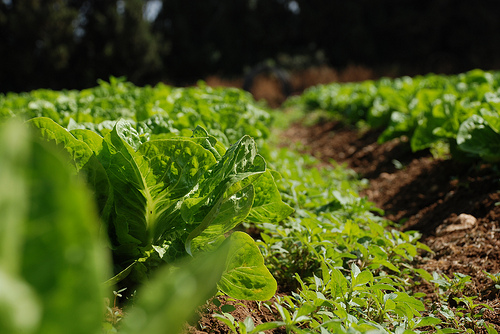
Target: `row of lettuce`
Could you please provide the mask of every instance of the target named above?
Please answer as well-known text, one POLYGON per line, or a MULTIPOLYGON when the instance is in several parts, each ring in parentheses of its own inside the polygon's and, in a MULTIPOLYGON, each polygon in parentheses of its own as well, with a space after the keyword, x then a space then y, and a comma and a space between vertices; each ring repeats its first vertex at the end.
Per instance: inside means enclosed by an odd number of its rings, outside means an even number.
MULTIPOLYGON (((0 202, 2 209, 2 275, 6 282, 2 286, 17 285, 19 290, 2 291, 1 333, 94 333, 101 330, 104 314, 101 284, 118 290, 126 289, 130 298, 164 264, 171 264, 169 271, 181 260, 211 254, 203 266, 187 266, 187 272, 162 273, 184 279, 159 277, 155 284, 161 288, 152 294, 156 299, 143 307, 155 312, 151 315, 139 306, 124 323, 123 332, 149 333, 169 308, 184 308, 183 297, 198 301, 188 309, 190 313, 208 292, 216 288, 235 298, 262 300, 272 298, 278 285, 264 264, 263 258, 254 240, 244 232, 229 233, 244 220, 278 223, 294 211, 282 201, 271 171, 257 149, 256 141, 264 141, 268 135, 269 114, 254 104, 249 95, 238 90, 214 90, 203 87, 176 89, 162 85, 141 89, 114 77, 109 83, 102 82, 98 88, 81 91, 59 92, 43 90, 17 95, 10 94, 1 98, 3 144, 1 152, 2 164, 0 172, 4 185, 0 202), (25 299, 31 314, 16 302, 19 298, 25 299), (98 242, 106 239, 106 247, 99 247, 98 242), (193 269, 199 277, 187 277, 193 269), (177 294, 180 299, 173 302, 168 299, 177 294), (154 302, 165 306, 156 310, 154 302), (79 190, 82 179, 86 186, 79 190), (137 321, 141 314, 147 318, 137 321)), ((175 324, 164 323, 156 332, 166 326, 181 329, 186 318, 168 315, 175 324)), ((149 297, 138 298, 137 305, 149 297)))
POLYGON ((271 121, 270 114, 257 105, 249 94, 237 89, 212 89, 200 83, 199 87, 185 89, 159 84, 154 87, 138 87, 122 78, 111 77, 109 82, 99 81, 99 86, 81 91, 55 91, 42 89, 27 93, 15 94, 9 93, 0 97, 0 119, 14 117, 28 119, 39 117, 47 117, 69 130, 80 129, 89 129, 103 136, 112 130, 117 120, 127 120, 136 130, 142 141, 153 139, 166 139, 174 137, 190 137, 193 129, 198 125, 210 131, 211 135, 217 138, 220 143, 227 147, 247 135, 257 140, 260 147, 269 136, 269 125, 271 121))
POLYGON ((147 333, 180 332, 194 309, 217 291, 237 299, 268 300, 275 295, 278 284, 289 293, 266 305, 282 319, 254 326, 251 319, 237 321, 228 312, 215 315, 237 333, 252 333, 283 326, 288 332, 359 333, 374 331, 385 333, 412 333, 425 326, 447 326, 453 322, 442 315, 452 312, 443 303, 431 314, 426 313, 423 295, 408 293, 409 284, 434 277, 409 265, 420 249, 431 251, 418 241, 418 233, 392 231, 372 204, 357 194, 363 183, 350 171, 342 167, 318 167, 315 160, 288 149, 279 149, 271 145, 272 113, 258 105, 247 93, 234 89, 214 89, 206 86, 175 88, 163 85, 139 88, 121 79, 113 78, 90 90, 60 92, 45 90, 0 96, 0 179, 3 185, 0 195, 2 215, 0 239, 0 285, 9 289, 0 288, 0 333, 147 333), (113 306, 118 294, 127 306, 124 318, 113 306), (242 230, 254 225, 261 233, 257 242, 242 230), (101 300, 110 293, 107 314, 101 300))
POLYGON ((303 110, 310 111, 318 109, 325 111, 331 115, 354 123, 363 122, 374 128, 379 128, 383 130, 379 138, 380 143, 403 136, 409 137, 412 151, 417 151, 430 148, 440 152, 450 153, 454 158, 463 160, 480 159, 496 162, 500 160, 500 72, 488 72, 477 69, 465 73, 449 76, 431 74, 416 77, 384 78, 376 81, 342 84, 334 83, 311 88, 299 97, 289 101, 288 105, 303 110))

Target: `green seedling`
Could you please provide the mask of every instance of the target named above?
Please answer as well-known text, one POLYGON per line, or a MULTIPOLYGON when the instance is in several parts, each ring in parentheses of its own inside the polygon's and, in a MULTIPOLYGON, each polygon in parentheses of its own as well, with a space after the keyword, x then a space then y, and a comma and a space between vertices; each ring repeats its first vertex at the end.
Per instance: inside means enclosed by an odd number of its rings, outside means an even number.
POLYGON ((460 297, 455 297, 454 299, 458 305, 456 312, 456 316, 460 319, 464 327, 466 327, 468 332, 472 333, 476 333, 480 327, 484 327, 486 322, 482 319, 484 311, 488 310, 490 311, 494 311, 493 308, 488 305, 483 303, 479 303, 475 304, 473 300, 477 298, 477 296, 471 297, 464 296, 460 297))
POLYGON ((490 324, 486 324, 485 327, 487 331, 488 334, 498 334, 498 332, 495 328, 494 325, 490 324))
MULTIPOLYGON (((218 307, 220 311, 216 312, 212 316, 226 325, 230 329, 232 333, 237 334, 251 334, 262 333, 265 331, 277 328, 285 325, 285 322, 276 321, 268 322, 257 325, 256 326, 252 317, 248 317, 241 321, 236 320, 231 313, 236 310, 235 306, 230 304, 226 304, 222 305, 220 301, 215 297, 212 302, 218 307)), ((241 307, 246 307, 245 305, 240 303, 241 307)))
POLYGON ((500 290, 500 273, 492 274, 485 271, 483 271, 483 272, 492 282, 495 289, 500 290))
POLYGON ((448 300, 451 295, 451 298, 461 295, 467 284, 471 283, 471 277, 460 273, 454 273, 452 278, 451 278, 444 274, 439 274, 435 272, 433 274, 433 279, 431 281, 439 291, 439 295, 444 297, 448 300))
POLYGON ((277 298, 278 301, 273 304, 279 313, 282 319, 282 323, 287 333, 294 333, 298 334, 303 333, 307 333, 299 325, 311 321, 312 317, 311 318, 312 313, 316 310, 315 306, 308 304, 303 304, 296 308, 295 305, 291 298, 286 296, 282 298, 277 298), (287 308, 293 309, 293 312, 290 312, 287 308), (284 303, 286 307, 282 305, 284 303))
POLYGON ((123 316, 123 312, 121 308, 119 307, 118 306, 117 302, 118 298, 122 298, 123 296, 121 293, 128 289, 124 288, 117 291, 113 291, 114 298, 113 299, 113 304, 111 307, 108 298, 106 307, 107 313, 106 321, 109 323, 113 326, 116 326, 120 320, 122 320, 123 316))

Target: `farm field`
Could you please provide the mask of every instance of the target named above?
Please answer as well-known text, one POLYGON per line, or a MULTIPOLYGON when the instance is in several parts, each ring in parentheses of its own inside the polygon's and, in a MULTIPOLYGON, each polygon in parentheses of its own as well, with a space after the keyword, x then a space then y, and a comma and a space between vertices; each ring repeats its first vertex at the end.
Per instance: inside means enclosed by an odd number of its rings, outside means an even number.
POLYGON ((1 333, 65 333, 77 327, 80 333, 160 333, 169 332, 214 333, 421 333, 496 333, 500 328, 499 295, 500 289, 498 233, 498 170, 500 134, 500 74, 477 70, 451 77, 433 75, 312 87, 274 111, 254 101, 249 94, 235 89, 213 89, 201 83, 198 87, 176 88, 163 85, 140 88, 115 77, 91 90, 60 92, 42 90, 29 93, 0 96, 0 113, 2 142, 0 178, 18 187, 18 192, 2 191, 0 202, 5 218, 0 248, 1 279, 17 289, 0 294, 4 315, 0 322, 1 333), (200 319, 190 317, 196 309, 200 319), (107 308, 101 307, 107 295, 107 308))

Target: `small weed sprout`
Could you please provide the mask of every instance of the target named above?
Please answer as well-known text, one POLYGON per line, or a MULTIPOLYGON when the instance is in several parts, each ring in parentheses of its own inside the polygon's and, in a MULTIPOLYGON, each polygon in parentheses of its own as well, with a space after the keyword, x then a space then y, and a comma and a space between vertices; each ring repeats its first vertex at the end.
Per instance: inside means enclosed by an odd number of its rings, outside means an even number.
POLYGON ((107 315, 106 319, 112 326, 116 326, 121 319, 122 321, 123 315, 122 309, 117 305, 117 299, 123 297, 122 293, 128 288, 124 288, 117 291, 113 291, 114 298, 113 301, 113 305, 111 308, 109 299, 106 299, 106 304, 107 315))

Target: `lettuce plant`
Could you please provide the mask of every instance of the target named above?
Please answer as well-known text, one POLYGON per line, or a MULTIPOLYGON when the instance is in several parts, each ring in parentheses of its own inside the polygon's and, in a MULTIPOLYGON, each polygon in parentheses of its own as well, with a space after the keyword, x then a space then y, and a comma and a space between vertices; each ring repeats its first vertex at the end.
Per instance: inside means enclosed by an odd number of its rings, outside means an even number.
MULTIPOLYGON (((189 255, 214 251, 223 243, 230 231, 246 218, 273 222, 278 221, 289 215, 293 209, 283 203, 264 160, 256 151, 255 143, 251 137, 245 136, 227 150, 202 128, 197 128, 190 138, 161 139, 142 142, 144 138, 140 137, 131 124, 125 121, 118 121, 111 132, 103 137, 89 130, 77 129, 69 132, 50 119, 41 117, 32 119, 28 123, 38 130, 43 138, 55 142, 68 153, 77 171, 85 176, 99 207, 103 230, 109 238, 109 246, 113 252, 115 276, 107 282, 114 285, 126 279, 128 285, 140 282, 161 262, 171 262, 189 255)), ((246 234, 237 233, 230 236, 235 246, 219 285, 220 289, 235 298, 264 300, 269 298, 276 292, 276 282, 264 265, 262 256, 254 241, 246 234)))
POLYGON ((95 334, 99 333, 156 334, 168 332, 180 333, 196 308, 216 293, 216 285, 229 262, 228 254, 242 254, 241 245, 252 244, 240 239, 251 238, 236 231, 217 251, 209 254, 198 254, 194 259, 188 258, 159 269, 147 285, 140 286, 134 299, 134 305, 127 307, 125 315, 116 328, 111 328, 111 324, 105 322, 104 299, 108 292, 102 282, 109 276, 111 270, 110 252, 105 248, 98 230, 98 215, 89 190, 75 172, 57 146, 41 141, 30 133, 25 125, 18 123, 0 125, 0 180, 4 186, 0 191, 0 306, 0 334, 56 334, 61 333, 95 334))
POLYGON ((34 139, 22 124, 14 123, 0 127, 0 180, 3 186, 0 192, 0 319, 0 333, 79 333, 83 334, 96 333, 100 329, 103 316, 103 281, 109 273, 109 254, 105 251, 98 235, 97 216, 89 193, 82 182, 75 177, 67 165, 67 161, 52 146, 34 139))

